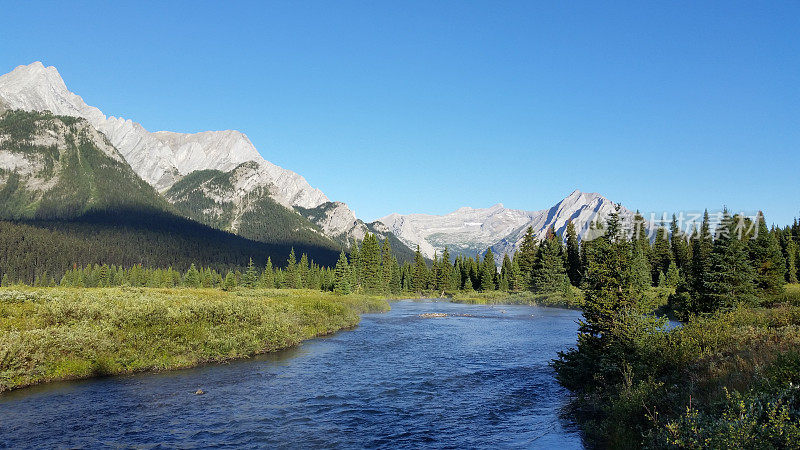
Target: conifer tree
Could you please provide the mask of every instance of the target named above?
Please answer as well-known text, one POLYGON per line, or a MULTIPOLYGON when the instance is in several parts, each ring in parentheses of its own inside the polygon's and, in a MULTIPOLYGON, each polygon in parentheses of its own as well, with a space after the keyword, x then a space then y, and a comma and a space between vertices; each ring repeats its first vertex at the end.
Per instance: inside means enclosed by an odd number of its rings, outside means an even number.
POLYGON ((273 266, 271 261, 271 257, 268 257, 266 265, 260 277, 259 276, 258 286, 262 288, 270 289, 275 287, 274 271, 273 266))
POLYGON ((434 256, 430 270, 428 284, 430 289, 432 289, 439 292, 440 288, 438 284, 439 278, 439 267, 438 252, 435 251, 434 256))
POLYGON ((252 258, 250 258, 246 271, 242 278, 242 286, 246 288, 251 288, 255 287, 258 275, 253 262, 252 258))
POLYGON ((301 258, 298 264, 297 268, 297 272, 295 284, 300 288, 310 288, 311 282, 311 272, 309 264, 309 260, 306 253, 302 253, 301 258))
POLYGON ((764 219, 763 213, 759 212, 757 219, 757 234, 749 242, 749 248, 750 260, 755 270, 755 280, 757 289, 761 294, 766 296, 778 294, 783 291, 786 268, 786 263, 784 259, 775 233, 769 230, 764 219))
POLYGON ((522 281, 522 277, 521 270, 519 267, 517 258, 513 258, 512 261, 511 271, 511 275, 509 283, 509 289, 513 291, 519 291, 525 288, 522 281))
POLYGON ((351 288, 354 292, 359 291, 362 284, 360 251, 358 242, 354 241, 351 247, 349 264, 351 276, 351 288))
POLYGON ((633 230, 632 239, 632 245, 638 245, 642 251, 645 257, 649 260, 653 258, 653 250, 650 243, 646 221, 639 211, 637 210, 634 216, 632 226, 633 230))
POLYGON ((449 251, 447 247, 445 247, 439 265, 437 275, 437 286, 440 291, 448 291, 452 290, 451 279, 452 268, 449 251))
POLYGON ((496 286, 495 279, 497 275, 497 269, 492 250, 489 248, 485 254, 481 272, 480 289, 483 291, 491 291, 496 290, 496 286))
POLYGON ((423 257, 422 257, 419 245, 417 245, 414 261, 414 272, 412 276, 411 289, 416 292, 420 292, 425 291, 428 274, 428 269, 423 257))
POLYGON ((368 232, 363 239, 360 251, 362 278, 362 284, 366 292, 374 293, 381 291, 383 281, 381 277, 380 258, 380 251, 376 236, 368 232))
MULTIPOLYGON (((196 268, 194 263, 192 263, 185 276, 184 284, 188 287, 199 288, 201 285, 200 273, 196 268)), ((138 276, 139 270, 136 270, 137 278, 139 278, 138 276)), ((137 266, 134 266, 134 269, 137 269, 137 266)))
POLYGON ((620 210, 618 206, 608 217, 607 222, 606 233, 590 241, 592 245, 585 245, 586 263, 584 286, 585 298, 583 308, 583 319, 580 323, 577 349, 559 353, 559 358, 554 363, 560 382, 569 389, 579 390, 596 384, 596 377, 617 376, 621 373, 614 360, 609 361, 606 351, 615 338, 613 332, 623 311, 637 308, 641 295, 633 291, 629 278, 631 270, 630 245, 621 226, 620 210))
POLYGON ((704 283, 704 276, 708 272, 710 264, 710 256, 713 246, 713 241, 710 230, 710 221, 707 209, 704 214, 700 229, 695 232, 692 243, 692 260, 687 282, 689 283, 690 295, 698 300, 703 297, 705 288, 704 283))
POLYGON ((679 270, 686 270, 689 266, 691 258, 691 253, 688 241, 685 233, 680 228, 675 214, 673 214, 671 223, 670 224, 670 243, 673 259, 676 265, 679 270))
POLYGON ((523 283, 527 284, 530 282, 530 278, 536 256, 537 248, 537 243, 533 233, 533 228, 529 226, 526 230, 524 237, 519 250, 517 253, 518 263, 523 279, 523 283))
POLYGON ((639 291, 645 291, 651 286, 652 278, 650 264, 640 243, 636 242, 634 245, 634 254, 631 263, 631 280, 632 288, 639 291))
POLYGON ((449 284, 452 290, 462 290, 462 272, 461 261, 460 257, 458 257, 450 274, 450 279, 449 284))
POLYGON ((111 285, 110 280, 110 270, 108 266, 104 264, 100 267, 98 283, 99 287, 107 287, 111 285))
POLYGON ((236 277, 234 273, 235 272, 229 271, 228 272, 225 277, 222 287, 223 290, 228 291, 233 290, 237 285, 236 277))
POLYGON ((664 227, 659 227, 657 231, 654 243, 652 249, 652 280, 654 284, 658 282, 658 275, 667 271, 672 258, 672 251, 664 227))
POLYGON ((573 222, 570 220, 567 225, 566 230, 566 243, 567 273, 572 285, 579 286, 581 281, 582 273, 582 268, 579 243, 573 222))
POLYGON ((340 255, 334 270, 334 292, 338 294, 345 295, 351 293, 350 279, 351 281, 350 268, 345 254, 343 250, 340 255))
POLYGON ((712 312, 722 308, 730 308, 740 305, 751 305, 755 303, 754 276, 753 270, 749 262, 746 246, 735 234, 735 225, 732 218, 725 209, 722 220, 717 229, 717 237, 714 241, 710 257, 709 269, 703 275, 704 292, 699 312, 712 312))
POLYGON ((511 259, 507 252, 503 258, 502 265, 501 263, 500 282, 499 289, 503 291, 509 291, 512 289, 514 273, 513 264, 511 259))
POLYGON ((296 288, 300 288, 297 282, 299 273, 298 274, 297 262, 294 249, 292 247, 289 256, 287 260, 287 265, 285 270, 283 287, 292 289, 296 288))
POLYGON ((547 236, 539 246, 532 270, 531 282, 531 288, 534 292, 541 293, 552 293, 561 291, 567 278, 567 274, 562 253, 562 248, 560 239, 556 236, 554 232, 548 232, 547 236))
POLYGON ((676 288, 680 282, 680 273, 677 265, 673 259, 670 264, 668 268, 667 272, 665 276, 665 285, 670 288, 676 288))

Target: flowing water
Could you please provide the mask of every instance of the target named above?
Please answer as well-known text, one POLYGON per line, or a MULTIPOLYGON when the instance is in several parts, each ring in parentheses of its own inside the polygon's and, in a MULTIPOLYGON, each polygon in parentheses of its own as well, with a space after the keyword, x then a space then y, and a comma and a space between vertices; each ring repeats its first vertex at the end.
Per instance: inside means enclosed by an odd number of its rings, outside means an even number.
POLYGON ((579 311, 523 306, 477 306, 425 301, 394 302, 390 313, 365 315, 356 329, 305 342, 296 348, 231 363, 157 374, 145 374, 49 384, 0 395, 0 447, 177 447, 233 446, 306 448, 311 447, 489 447, 582 448, 580 431, 560 417, 569 395, 555 380, 548 363, 559 351, 574 345, 579 311), (194 395, 201 388, 206 395, 194 395))

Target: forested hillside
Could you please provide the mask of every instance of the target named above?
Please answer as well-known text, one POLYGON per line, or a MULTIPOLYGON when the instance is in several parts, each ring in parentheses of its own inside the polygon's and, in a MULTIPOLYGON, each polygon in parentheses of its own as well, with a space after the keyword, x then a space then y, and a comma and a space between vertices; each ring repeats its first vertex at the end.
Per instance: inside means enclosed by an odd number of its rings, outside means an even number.
MULTIPOLYGON (((9 280, 32 283, 37 279, 50 277, 57 282, 66 271, 75 265, 105 264, 129 267, 140 264, 145 267, 172 267, 178 270, 186 270, 192 263, 222 271, 245 268, 251 258, 263 266, 269 256, 277 267, 285 265, 292 245, 256 242, 173 215, 131 211, 127 213, 92 213, 70 221, 30 221, 24 222, 0 221, 0 270, 9 280)), ((321 265, 334 265, 338 252, 314 246, 296 245, 295 250, 299 253, 307 253, 321 265)))
POLYGON ((47 112, 6 111, 0 118, 0 219, 70 219, 94 211, 139 210, 172 211, 171 207, 153 188, 138 177, 113 146, 83 119, 53 115, 47 112))
MULTIPOLYGON (((194 263, 223 270, 245 267, 251 257, 264 263, 269 256, 278 265, 284 264, 291 248, 309 255, 321 264, 334 264, 339 247, 310 228, 314 227, 300 216, 277 204, 267 196, 255 200, 255 210, 244 214, 257 214, 261 221, 249 220, 238 231, 244 236, 256 238, 261 242, 214 229, 179 216, 175 207, 171 205, 151 186, 138 177, 108 140, 83 119, 53 115, 48 112, 7 111, 0 118, 0 253, 0 271, 11 280, 32 283, 37 279, 51 277, 58 280, 71 266, 97 263, 129 266, 139 264, 150 267, 174 267, 183 271, 194 263)), ((188 177, 188 182, 209 175, 206 170, 188 177)), ((211 221, 209 225, 219 227, 220 223, 211 221)), ((221 216, 233 214, 223 209, 221 216)))
POLYGON ((249 239, 267 243, 278 243, 292 245, 314 245, 337 251, 341 246, 325 236, 318 227, 299 214, 279 204, 270 197, 269 186, 257 187, 247 192, 237 192, 234 179, 241 170, 246 170, 248 165, 256 165, 252 162, 247 162, 231 172, 224 172, 217 170, 203 170, 192 172, 170 188, 165 194, 181 214, 189 218, 221 230, 229 231, 249 239))

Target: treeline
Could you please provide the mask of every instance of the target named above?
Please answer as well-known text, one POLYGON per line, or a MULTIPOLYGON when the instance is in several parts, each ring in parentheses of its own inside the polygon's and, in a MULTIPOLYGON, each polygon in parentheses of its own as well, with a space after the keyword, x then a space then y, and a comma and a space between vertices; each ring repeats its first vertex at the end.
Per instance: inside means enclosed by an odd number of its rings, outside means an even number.
POLYGON ((103 265, 130 268, 137 266, 148 268, 171 268, 184 274, 192 264, 213 269, 223 274, 229 271, 245 270, 251 258, 264 264, 268 258, 284 263, 292 247, 299 253, 305 253, 321 265, 332 267, 335 263, 338 252, 325 248, 300 243, 270 244, 253 241, 173 215, 148 212, 127 212, 118 214, 103 212, 82 216, 78 221, 0 221, 0 273, 11 282, 30 285, 48 283, 47 279, 59 281, 66 271, 76 266, 103 265))
POLYGON ((731 447, 778 448, 795 447, 800 433, 800 392, 796 389, 800 367, 797 331, 800 321, 800 309, 788 306, 775 309, 755 308, 781 302, 785 282, 796 282, 798 226, 769 229, 761 213, 753 221, 724 212, 713 233, 708 214, 690 236, 680 232, 674 219, 669 231, 660 228, 652 243, 641 226, 643 219, 637 215, 632 228, 625 225, 618 209, 605 223, 602 236, 579 245, 580 271, 575 272, 584 291, 583 318, 580 324, 577 347, 560 354, 554 365, 559 382, 575 394, 574 409, 592 443, 602 447, 731 447), (669 304, 688 322, 682 327, 666 330, 666 320, 651 315, 652 307, 645 302, 643 287, 662 283, 676 286, 669 304))

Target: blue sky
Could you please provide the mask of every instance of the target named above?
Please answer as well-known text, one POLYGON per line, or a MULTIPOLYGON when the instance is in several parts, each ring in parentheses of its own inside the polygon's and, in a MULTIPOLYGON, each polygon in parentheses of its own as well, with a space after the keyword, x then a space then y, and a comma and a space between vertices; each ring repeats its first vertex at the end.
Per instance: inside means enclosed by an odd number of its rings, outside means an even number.
POLYGON ((149 129, 193 132, 211 129, 239 129, 248 135, 265 158, 302 175, 331 198, 347 202, 361 218, 374 219, 392 212, 445 213, 462 206, 486 207, 499 202, 516 209, 546 209, 575 189, 598 192, 631 208, 646 211, 690 211, 727 206, 736 211, 764 209, 768 221, 785 225, 800 214, 800 2, 542 2, 295 2, 275 2, 145 2, 141 5, 116 2, 5 2, 0 40, 0 72, 37 60, 57 67, 70 89, 107 114, 131 118, 149 129))

